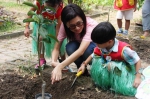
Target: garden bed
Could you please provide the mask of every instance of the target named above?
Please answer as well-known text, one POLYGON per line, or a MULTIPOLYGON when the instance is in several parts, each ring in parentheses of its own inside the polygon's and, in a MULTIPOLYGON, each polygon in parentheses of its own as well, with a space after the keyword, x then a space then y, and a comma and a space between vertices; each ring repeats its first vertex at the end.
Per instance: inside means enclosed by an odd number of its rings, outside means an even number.
MULTIPOLYGON (((52 99, 111 99, 135 99, 135 97, 121 96, 123 95, 115 94, 115 93, 111 91, 107 91, 96 88, 90 77, 83 76, 79 77, 72 88, 70 88, 72 83, 75 76, 75 73, 65 72, 63 72, 63 79, 59 82, 54 83, 52 86, 50 78, 52 76, 50 75, 53 68, 49 66, 49 68, 45 69, 44 72, 44 79, 46 82, 46 88, 45 92, 49 93, 52 95, 52 99)), ((21 63, 24 61, 19 62, 19 60, 17 61, 10 62, 9 62, 3 65, 8 66, 9 66, 12 68, 8 70, 1 71, 0 80, 0 98, 3 99, 34 99, 35 95, 42 92, 41 91, 42 87, 41 89, 42 82, 40 78, 41 77, 33 77, 32 73, 27 71, 32 68, 26 69, 26 72, 20 71, 18 70, 21 68, 16 68, 16 64, 18 65, 21 64, 21 66, 30 67, 28 66, 28 62, 21 63), (14 62, 18 62, 16 63, 14 63, 14 62)), ((135 49, 141 58, 142 59, 142 63, 147 63, 141 65, 145 67, 149 65, 150 63, 150 55, 147 53, 150 53, 149 47, 150 47, 149 42, 150 44, 150 41, 148 40, 142 40, 138 38, 131 38, 129 39, 123 38, 119 36, 118 39, 125 41, 131 44, 133 48, 134 49, 135 49)), ((30 65, 34 64, 35 63, 31 63, 30 65)))

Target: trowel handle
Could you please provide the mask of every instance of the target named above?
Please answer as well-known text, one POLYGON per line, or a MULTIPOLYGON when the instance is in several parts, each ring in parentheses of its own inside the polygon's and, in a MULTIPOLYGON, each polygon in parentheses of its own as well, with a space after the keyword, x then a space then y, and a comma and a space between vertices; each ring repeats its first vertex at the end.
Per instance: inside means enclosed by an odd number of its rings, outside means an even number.
POLYGON ((78 77, 84 72, 80 71, 75 75, 78 77))

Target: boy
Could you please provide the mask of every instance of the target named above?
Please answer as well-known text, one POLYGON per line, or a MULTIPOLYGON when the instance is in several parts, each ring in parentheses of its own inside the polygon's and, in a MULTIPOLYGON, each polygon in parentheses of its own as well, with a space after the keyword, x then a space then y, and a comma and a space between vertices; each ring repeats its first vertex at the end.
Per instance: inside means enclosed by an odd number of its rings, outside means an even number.
POLYGON ((141 62, 139 57, 136 52, 131 49, 129 44, 126 43, 118 40, 114 37, 116 37, 116 31, 112 24, 108 22, 102 22, 96 26, 93 30, 91 35, 91 39, 97 44, 97 46, 94 50, 94 53, 90 56, 83 62, 81 66, 78 70, 84 72, 86 65, 87 64, 92 60, 91 72, 91 76, 96 85, 97 85, 103 89, 111 89, 118 93, 125 95, 134 96, 136 92, 136 89, 134 88, 137 88, 141 82, 141 72, 139 72, 141 68, 141 62))

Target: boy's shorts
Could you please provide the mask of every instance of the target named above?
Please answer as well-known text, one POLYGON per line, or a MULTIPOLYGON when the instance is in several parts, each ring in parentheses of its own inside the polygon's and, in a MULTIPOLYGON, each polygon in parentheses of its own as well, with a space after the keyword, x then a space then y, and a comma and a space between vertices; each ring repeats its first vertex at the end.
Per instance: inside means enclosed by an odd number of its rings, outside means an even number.
POLYGON ((116 18, 119 19, 123 19, 123 16, 126 20, 130 20, 133 19, 133 13, 134 9, 129 10, 121 11, 119 10, 117 13, 117 14, 116 18))

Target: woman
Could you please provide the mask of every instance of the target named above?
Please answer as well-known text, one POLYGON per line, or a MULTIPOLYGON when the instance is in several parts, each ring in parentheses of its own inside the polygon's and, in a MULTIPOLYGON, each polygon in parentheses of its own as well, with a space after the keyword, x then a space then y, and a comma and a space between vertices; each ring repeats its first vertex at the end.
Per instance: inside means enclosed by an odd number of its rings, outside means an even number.
POLYGON ((90 18, 85 16, 84 12, 83 11, 80 7, 75 4, 70 4, 66 6, 65 6, 63 10, 62 9, 61 18, 63 24, 61 24, 57 39, 58 39, 59 42, 56 43, 52 54, 52 66, 56 67, 53 69, 52 74, 51 81, 52 79, 52 84, 56 81, 57 81, 61 80, 62 76, 62 72, 61 72, 64 67, 72 63, 74 61, 77 66, 78 69, 83 62, 84 65, 84 60, 91 54, 95 46, 96 46, 95 43, 92 42, 91 37, 91 33, 94 28, 97 24, 97 22, 90 18), (66 46, 66 51, 68 55, 68 58, 62 62, 60 63, 57 62, 58 57, 59 53, 59 50, 62 43, 65 38, 67 38, 69 42, 68 43, 66 46))

